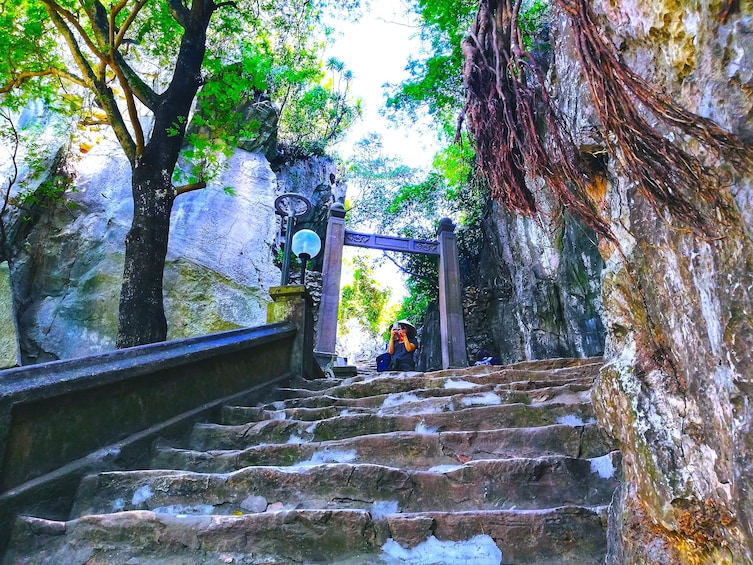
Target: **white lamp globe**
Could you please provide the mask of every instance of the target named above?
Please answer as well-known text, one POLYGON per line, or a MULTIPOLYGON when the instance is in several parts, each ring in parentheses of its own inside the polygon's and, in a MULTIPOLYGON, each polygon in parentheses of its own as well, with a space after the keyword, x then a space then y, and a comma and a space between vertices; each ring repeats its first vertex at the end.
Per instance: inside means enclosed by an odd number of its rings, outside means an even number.
POLYGON ((297 256, 305 255, 309 258, 315 257, 321 249, 321 241, 319 237, 314 231, 307 229, 302 229, 295 233, 292 238, 291 247, 293 253, 297 256))

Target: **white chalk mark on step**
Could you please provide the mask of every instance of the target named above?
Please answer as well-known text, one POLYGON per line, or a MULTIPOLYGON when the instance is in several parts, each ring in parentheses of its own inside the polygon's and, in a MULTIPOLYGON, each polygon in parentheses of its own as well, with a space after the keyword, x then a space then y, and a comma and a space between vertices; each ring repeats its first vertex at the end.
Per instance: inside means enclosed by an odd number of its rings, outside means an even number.
POLYGON ((462 380, 449 379, 445 382, 444 389, 469 389, 476 388, 483 385, 462 380))
POLYGON ((132 498, 131 505, 138 506, 153 496, 153 493, 149 485, 145 485, 136 490, 132 498))
POLYGON ((611 453, 603 456, 589 459, 592 473, 597 473, 602 478, 606 479, 614 477, 615 473, 615 469, 613 463, 611 453))
POLYGON ((399 508, 398 501, 375 501, 372 505, 371 512, 373 518, 380 517, 391 514, 395 514, 399 512, 399 508))
POLYGON ((428 426, 422 421, 416 425, 415 432, 425 434, 432 434, 438 431, 438 427, 432 427, 428 426))
POLYGON ((581 426, 592 423, 595 423, 595 421, 592 417, 588 422, 584 422, 580 416, 574 415, 565 415, 557 418, 557 424, 573 426, 581 426))
POLYGON ((211 515, 214 511, 213 505, 203 504, 185 505, 179 504, 177 505, 171 505, 155 508, 152 511, 157 514, 180 515, 211 515))
POLYGON ((502 402, 499 396, 491 392, 488 392, 480 394, 472 395, 462 398, 461 403, 465 406, 470 406, 485 405, 483 406, 501 405, 502 402))
POLYGON ((315 452, 309 461, 303 461, 296 464, 296 466, 305 465, 313 465, 325 463, 347 463, 357 460, 357 455, 356 451, 352 450, 347 451, 343 450, 324 450, 315 452))
POLYGON ((447 473, 455 471, 463 467, 461 466, 463 465, 446 464, 442 465, 438 465, 433 467, 428 470, 429 472, 438 473, 447 473))
POLYGON ((418 402, 421 400, 418 396, 413 393, 398 393, 396 394, 391 394, 386 397, 383 402, 381 408, 387 408, 401 405, 406 403, 413 402, 418 402))
POLYGON ((498 565, 502 560, 502 553, 490 536, 486 535, 478 535, 468 540, 459 542, 447 541, 441 541, 433 536, 412 549, 405 549, 391 538, 382 546, 382 550, 388 564, 421 565, 467 565, 471 562, 475 565, 498 565))

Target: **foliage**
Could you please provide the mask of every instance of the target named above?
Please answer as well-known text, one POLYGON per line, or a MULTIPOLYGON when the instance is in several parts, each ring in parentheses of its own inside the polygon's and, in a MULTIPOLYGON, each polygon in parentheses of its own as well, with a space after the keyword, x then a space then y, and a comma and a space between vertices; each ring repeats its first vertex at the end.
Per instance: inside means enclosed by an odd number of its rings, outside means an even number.
POLYGON ((394 315, 394 311, 389 308, 391 293, 389 289, 381 288, 374 279, 373 268, 363 255, 355 255, 354 262, 353 283, 342 287, 341 295, 339 320, 356 319, 372 338, 378 337, 394 315))
POLYGON ((289 111, 281 113, 280 126, 280 135, 283 140, 316 154, 323 154, 326 146, 340 139, 350 124, 361 116, 361 103, 359 99, 351 100, 350 88, 352 77, 351 71, 347 70, 342 62, 331 57, 326 64, 326 70, 329 74, 322 72, 315 78, 319 79, 303 85, 294 93, 298 95, 294 104, 288 105, 289 111))
POLYGON ((406 287, 408 294, 401 305, 399 313, 396 318, 409 320, 415 324, 421 323, 426 312, 430 305, 438 300, 438 261, 436 256, 403 254, 403 264, 406 271, 411 274, 406 278, 406 287))
POLYGON ((385 153, 380 137, 374 133, 357 143, 353 156, 345 165, 347 176, 359 193, 350 202, 348 220, 349 224, 381 233, 413 238, 419 230, 427 231, 432 230, 439 213, 443 210, 446 185, 442 176, 433 172, 426 177, 424 172, 406 166, 392 156, 385 153))
MULTIPOLYGON (((91 102, 77 86, 90 89, 97 98, 107 94, 97 80, 107 81, 115 85, 113 107, 104 106, 112 125, 129 131, 138 140, 141 135, 134 114, 142 104, 150 108, 149 90, 154 86, 157 93, 166 89, 174 72, 183 33, 182 24, 167 0, 126 2, 106 8, 97 2, 24 0, 3 3, 0 9, 0 45, 7 55, 0 62, 0 105, 17 109, 30 99, 42 99, 59 109, 71 112, 73 103, 80 109, 91 102), (91 24, 95 13, 111 17, 123 29, 110 40, 106 37, 107 23, 91 24), (59 30, 58 19, 72 30, 69 36, 59 30), (66 44, 76 54, 74 62, 66 51, 66 44), (82 62, 91 70, 92 76, 81 69, 82 62), (127 110, 125 119, 119 114, 127 110)), ((207 35, 199 101, 212 106, 212 125, 224 134, 211 139, 191 134, 186 140, 192 148, 184 156, 197 167, 212 168, 223 160, 210 155, 226 153, 238 138, 252 136, 259 124, 237 124, 239 100, 265 91, 281 108, 280 138, 287 143, 323 147, 339 138, 347 126, 359 115, 360 103, 349 95, 350 74, 339 61, 329 61, 325 69, 320 61, 323 46, 321 16, 325 10, 357 8, 358 2, 294 0, 272 0, 262 3, 247 1, 204 4, 214 11, 207 35), (235 129, 225 127, 235 121, 235 129)), ((183 116, 167 128, 170 136, 183 136, 188 116, 183 116)), ((197 168, 183 172, 186 181, 205 178, 204 172, 197 168)), ((127 134, 119 138, 128 145, 127 134)))
POLYGON ((453 123, 458 112, 462 107, 464 97, 461 71, 463 59, 461 43, 473 20, 477 4, 476 0, 413 0, 409 3, 413 11, 418 15, 421 27, 420 36, 427 48, 423 58, 411 58, 406 68, 410 77, 400 85, 393 85, 391 94, 387 102, 388 109, 407 114, 408 118, 414 118, 419 109, 426 108, 439 124, 453 123))
MULTIPOLYGON (((474 154, 469 144, 450 144, 435 156, 433 169, 428 172, 408 168, 393 157, 387 156, 378 136, 373 135, 361 141, 347 167, 350 182, 363 190, 351 203, 347 221, 352 228, 404 237, 430 240, 435 239, 436 229, 442 217, 449 216, 456 218, 458 243, 461 254, 476 256, 482 240, 481 222, 489 195, 487 186, 474 176, 473 162, 474 154)), ((399 317, 420 322, 429 304, 438 299, 438 267, 436 257, 399 253, 389 258, 407 275, 406 284, 408 295, 404 301, 399 317)))
POLYGON ((45 150, 40 139, 43 126, 38 122, 30 121, 21 128, 17 127, 13 116, 8 110, 0 109, 0 139, 10 158, 10 173, 4 187, 3 204, 0 217, 13 205, 29 214, 33 207, 62 201, 68 208, 74 208, 76 204, 64 200, 63 196, 65 192, 72 189, 70 179, 53 171, 50 176, 50 169, 55 157, 45 150), (25 170, 23 174, 19 176, 19 167, 23 163, 25 170))
MULTIPOLYGON (((474 0, 411 0, 410 5, 413 12, 418 16, 421 28, 420 35, 425 47, 422 57, 412 57, 406 68, 410 78, 397 85, 392 85, 387 107, 396 116, 403 114, 412 120, 421 109, 426 109, 435 120, 438 127, 451 139, 456 129, 456 119, 462 110, 465 100, 465 91, 462 76, 464 57, 462 44, 472 25, 478 9, 478 2, 474 0)), ((524 2, 518 15, 523 44, 529 50, 548 21, 550 0, 532 0, 524 2)))

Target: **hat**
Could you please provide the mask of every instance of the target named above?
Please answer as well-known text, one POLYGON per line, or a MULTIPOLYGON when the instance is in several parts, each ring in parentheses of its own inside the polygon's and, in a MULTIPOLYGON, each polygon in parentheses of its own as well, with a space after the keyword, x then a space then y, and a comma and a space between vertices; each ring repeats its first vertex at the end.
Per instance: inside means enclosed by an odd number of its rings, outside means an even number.
POLYGON ((404 320, 399 320, 396 322, 397 324, 407 326, 408 330, 409 337, 411 337, 415 336, 417 331, 414 325, 408 321, 403 319, 404 320))

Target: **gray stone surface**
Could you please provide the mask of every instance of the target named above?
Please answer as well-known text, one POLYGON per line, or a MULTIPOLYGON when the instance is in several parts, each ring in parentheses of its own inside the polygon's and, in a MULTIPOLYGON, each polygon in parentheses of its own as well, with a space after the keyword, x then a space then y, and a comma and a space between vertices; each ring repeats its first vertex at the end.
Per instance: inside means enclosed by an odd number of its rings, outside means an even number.
MULTIPOLYGON (((26 122, 39 124, 46 152, 59 157, 50 163, 51 171, 70 184, 61 201, 7 215, 14 250, 11 273, 16 302, 21 351, 24 363, 66 359, 114 349, 125 236, 131 222, 130 167, 113 137, 106 129, 66 147, 65 131, 50 122, 42 107, 25 113, 26 122)), ((345 185, 336 181, 333 161, 319 157, 308 163, 281 164, 275 174, 264 155, 239 149, 228 159, 226 169, 205 189, 178 196, 174 205, 165 274, 165 303, 169 340, 265 323, 270 288, 279 283, 280 273, 274 262, 279 248, 279 219, 274 213, 274 199, 284 191, 304 192, 316 206, 327 206, 344 195, 345 185), (223 187, 233 188, 234 196, 223 191, 223 187)), ((310 221, 315 222, 320 211, 314 210, 310 221)))
POLYGON ((16 366, 20 364, 20 352, 16 319, 10 276, 10 270, 7 261, 0 263, 0 369, 12 367, 16 366))
MULTIPOLYGON (((697 237, 660 207, 654 207, 621 171, 617 161, 609 159, 604 213, 620 241, 620 249, 602 246, 605 259, 603 306, 607 334, 605 355, 607 362, 594 393, 597 418, 618 438, 623 453, 625 482, 613 515, 611 563, 753 563, 753 506, 750 495, 753 447, 751 397, 753 282, 753 247, 750 239, 753 214, 750 176, 736 170, 727 179, 729 186, 721 189, 731 213, 727 225, 720 225, 720 238, 697 237)), ((750 88, 753 46, 751 5, 745 5, 721 24, 718 3, 679 3, 672 0, 611 2, 599 0, 593 3, 599 24, 630 68, 678 106, 716 121, 719 125, 749 141, 753 131, 750 88)), ((593 149, 599 125, 578 69, 571 30, 559 18, 553 27, 555 72, 561 103, 584 148, 593 149)), ((726 163, 711 163, 722 176, 731 167, 726 163)), ((700 194, 690 197, 693 204, 701 206, 700 194)), ((699 193, 710 187, 698 186, 699 193)))
POLYGON ((465 305, 469 319, 468 348, 473 360, 478 350, 485 349, 506 363, 522 360, 601 355, 604 345, 604 329, 601 319, 601 274, 603 263, 592 231, 561 210, 547 218, 533 220, 515 216, 495 204, 484 224, 485 238, 472 285, 466 288, 465 305))

